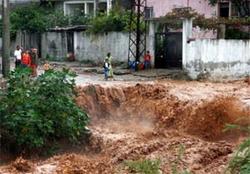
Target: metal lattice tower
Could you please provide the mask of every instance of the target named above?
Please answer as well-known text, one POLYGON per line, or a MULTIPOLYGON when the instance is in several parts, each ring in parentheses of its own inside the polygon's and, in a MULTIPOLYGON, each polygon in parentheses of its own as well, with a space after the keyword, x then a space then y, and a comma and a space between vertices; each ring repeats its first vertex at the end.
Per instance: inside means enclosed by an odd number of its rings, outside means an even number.
POLYGON ((146 30, 145 13, 145 9, 147 5, 147 0, 132 0, 131 5, 130 25, 129 42, 129 50, 128 61, 140 61, 140 58, 143 57, 146 51, 146 30))

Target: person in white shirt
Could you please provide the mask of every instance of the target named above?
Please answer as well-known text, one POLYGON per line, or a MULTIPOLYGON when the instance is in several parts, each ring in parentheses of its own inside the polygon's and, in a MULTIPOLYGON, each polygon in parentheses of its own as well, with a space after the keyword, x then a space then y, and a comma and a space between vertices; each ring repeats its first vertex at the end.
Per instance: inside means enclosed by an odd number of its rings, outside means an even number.
POLYGON ((16 49, 14 52, 15 62, 15 66, 16 68, 21 66, 22 51, 19 45, 18 46, 17 44, 16 49))

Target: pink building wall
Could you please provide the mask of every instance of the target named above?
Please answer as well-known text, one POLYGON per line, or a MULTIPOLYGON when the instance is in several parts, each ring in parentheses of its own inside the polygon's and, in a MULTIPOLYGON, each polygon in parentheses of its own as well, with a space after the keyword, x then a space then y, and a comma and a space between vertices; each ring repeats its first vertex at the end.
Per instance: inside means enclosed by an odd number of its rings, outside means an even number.
POLYGON ((216 7, 211 7, 208 2, 208 0, 147 0, 147 6, 149 7, 153 7, 154 9, 154 13, 155 17, 165 16, 168 12, 171 12, 173 8, 184 7, 190 7, 196 10, 198 13, 203 14, 207 17, 216 16, 216 7))

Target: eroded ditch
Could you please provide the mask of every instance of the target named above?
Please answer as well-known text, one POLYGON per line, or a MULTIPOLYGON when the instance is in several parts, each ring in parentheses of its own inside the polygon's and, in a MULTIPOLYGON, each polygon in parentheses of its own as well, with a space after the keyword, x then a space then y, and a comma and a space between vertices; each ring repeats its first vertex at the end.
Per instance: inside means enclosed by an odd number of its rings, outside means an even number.
POLYGON ((86 110, 91 117, 91 123, 90 128, 92 132, 90 143, 87 148, 88 153, 59 155, 45 161, 33 163, 28 165, 26 160, 20 160, 15 162, 9 166, 9 171, 18 172, 16 165, 26 164, 33 173, 60 173, 64 174, 89 173, 129 173, 122 163, 127 160, 150 159, 161 159, 161 173, 170 173, 174 163, 178 155, 178 150, 181 144, 185 149, 182 160, 178 163, 178 168, 183 169, 187 169, 195 173, 223 173, 236 145, 239 143, 244 135, 240 133, 230 132, 222 132, 226 123, 237 123, 240 116, 244 116, 244 122, 239 122, 242 124, 249 120, 250 111, 248 107, 241 102, 237 96, 227 93, 220 93, 206 99, 181 99, 173 93, 172 87, 162 84, 154 83, 156 84, 137 84, 112 86, 92 85, 77 88, 78 96, 76 100, 79 106, 86 110))

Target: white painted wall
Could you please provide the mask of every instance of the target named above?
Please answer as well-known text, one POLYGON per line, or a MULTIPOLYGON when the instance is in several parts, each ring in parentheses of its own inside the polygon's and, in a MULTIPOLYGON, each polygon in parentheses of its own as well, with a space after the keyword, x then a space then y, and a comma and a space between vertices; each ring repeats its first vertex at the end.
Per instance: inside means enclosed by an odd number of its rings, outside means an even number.
POLYGON ((225 40, 223 39, 219 40, 206 39, 202 40, 197 40, 186 44, 186 51, 185 62, 183 66, 189 73, 192 78, 196 78, 200 73, 208 72, 211 79, 231 78, 230 79, 247 76, 250 75, 250 40, 225 40))
MULTIPOLYGON (((102 62, 108 52, 112 54, 114 61, 118 61, 127 62, 128 58, 128 48, 129 40, 128 33, 116 32, 112 32, 105 34, 89 34, 85 32, 74 32, 74 49, 75 55, 77 60, 81 61, 82 60, 91 60, 99 62, 102 62)), ((66 57, 67 53, 67 35, 65 31, 60 32, 47 32, 42 35, 42 57, 45 58, 47 54, 58 60, 62 60, 66 57)))
POLYGON ((104 58, 108 52, 110 52, 116 61, 121 61, 126 62, 128 58, 128 46, 129 40, 128 33, 116 32, 110 32, 106 34, 95 34, 97 35, 88 34, 84 32, 75 32, 74 35, 74 41, 75 53, 77 60, 88 60, 103 61, 104 58))
POLYGON ((62 60, 66 58, 67 54, 67 41, 66 32, 62 31, 63 32, 47 32, 42 34, 42 39, 41 43, 42 55, 40 55, 44 58, 48 55, 53 58, 57 60, 62 60))

